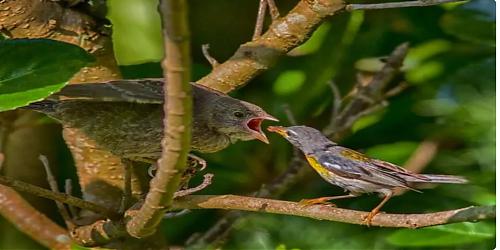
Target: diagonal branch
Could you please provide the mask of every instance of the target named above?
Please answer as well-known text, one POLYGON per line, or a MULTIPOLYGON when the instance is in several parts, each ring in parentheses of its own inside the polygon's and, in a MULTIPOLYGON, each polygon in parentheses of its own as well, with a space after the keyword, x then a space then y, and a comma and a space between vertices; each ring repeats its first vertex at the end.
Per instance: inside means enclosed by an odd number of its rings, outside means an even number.
POLYGON ((153 234, 173 200, 174 194, 179 188, 181 177, 185 169, 190 146, 192 111, 192 100, 190 80, 190 64, 189 31, 187 17, 187 3, 183 0, 162 0, 160 4, 160 11, 162 15, 165 46, 165 57, 162 63, 165 78, 164 93, 165 97, 164 112, 164 137, 162 141, 162 152, 161 157, 158 161, 158 169, 151 183, 150 189, 140 210, 127 222, 127 231, 134 237, 141 238, 153 234))
MULTIPOLYGON (((233 195, 193 195, 177 199, 173 207, 175 209, 219 209, 249 211, 264 213, 268 213, 290 215, 305 217, 320 220, 326 220, 354 224, 365 225, 364 218, 369 212, 352 210, 320 205, 303 207, 300 203, 285 201, 233 195)), ((496 217, 495 206, 473 206, 452 210, 431 213, 419 214, 389 214, 383 213, 376 215, 370 225, 374 226, 385 227, 419 228, 437 225, 479 220, 492 219, 496 217)))
POLYGON ((386 3, 364 4, 350 4, 346 5, 345 9, 348 11, 359 10, 367 10, 384 9, 394 8, 417 7, 422 7, 436 5, 445 3, 458 2, 464 2, 464 0, 418 0, 416 1, 394 2, 386 3))

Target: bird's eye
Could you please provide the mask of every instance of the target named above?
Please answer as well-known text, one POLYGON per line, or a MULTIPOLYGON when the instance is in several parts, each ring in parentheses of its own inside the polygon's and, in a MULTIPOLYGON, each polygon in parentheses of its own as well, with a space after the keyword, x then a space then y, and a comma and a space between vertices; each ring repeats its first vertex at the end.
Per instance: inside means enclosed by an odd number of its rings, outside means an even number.
POLYGON ((244 117, 244 116, 243 112, 237 111, 236 110, 233 114, 235 117, 240 118, 244 117))

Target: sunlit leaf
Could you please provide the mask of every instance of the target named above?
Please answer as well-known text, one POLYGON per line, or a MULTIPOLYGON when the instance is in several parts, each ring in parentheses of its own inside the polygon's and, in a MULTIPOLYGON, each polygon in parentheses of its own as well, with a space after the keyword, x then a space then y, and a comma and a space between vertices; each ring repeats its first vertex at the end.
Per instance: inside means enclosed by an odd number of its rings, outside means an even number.
POLYGON ((8 110, 27 105, 29 103, 35 101, 40 100, 62 88, 72 76, 93 59, 86 51, 76 45, 45 39, 15 39, 11 40, 0 41, 0 58, 6 63, 0 63, 0 111, 8 110))

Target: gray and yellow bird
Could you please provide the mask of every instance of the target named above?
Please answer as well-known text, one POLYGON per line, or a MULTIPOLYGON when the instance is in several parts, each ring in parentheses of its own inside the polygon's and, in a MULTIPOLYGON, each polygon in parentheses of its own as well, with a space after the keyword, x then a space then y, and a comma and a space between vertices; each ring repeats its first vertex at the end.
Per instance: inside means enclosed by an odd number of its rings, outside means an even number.
POLYGON ((358 152, 341 146, 331 141, 319 131, 313 128, 302 126, 283 127, 279 126, 269 126, 268 130, 279 134, 285 138, 292 144, 303 152, 309 164, 323 179, 332 184, 340 187, 349 192, 349 194, 345 195, 302 200, 301 203, 305 205, 322 204, 330 204, 326 202, 330 200, 355 197, 365 193, 378 193, 384 196, 383 200, 369 213, 365 220, 368 225, 381 208, 394 194, 395 189, 406 189, 415 190, 421 185, 427 183, 441 183, 462 184, 468 182, 465 178, 458 176, 426 174, 420 174, 412 173, 396 165, 380 160, 370 158, 358 152))

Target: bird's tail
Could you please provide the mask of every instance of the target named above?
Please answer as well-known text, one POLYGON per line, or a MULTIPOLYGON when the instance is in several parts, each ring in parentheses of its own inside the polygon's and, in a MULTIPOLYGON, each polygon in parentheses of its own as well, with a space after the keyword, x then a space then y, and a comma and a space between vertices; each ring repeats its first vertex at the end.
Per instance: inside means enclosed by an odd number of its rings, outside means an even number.
POLYGON ((427 183, 446 184, 463 184, 468 183, 467 179, 461 176, 445 175, 424 174, 422 174, 423 178, 420 180, 412 180, 412 182, 419 183, 427 183))
POLYGON ((55 112, 55 109, 57 102, 49 100, 44 100, 36 102, 35 102, 21 108, 41 112, 46 114, 50 114, 55 112))

